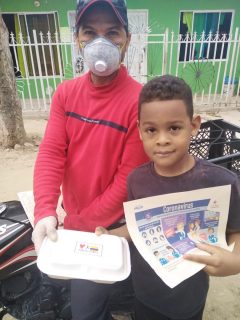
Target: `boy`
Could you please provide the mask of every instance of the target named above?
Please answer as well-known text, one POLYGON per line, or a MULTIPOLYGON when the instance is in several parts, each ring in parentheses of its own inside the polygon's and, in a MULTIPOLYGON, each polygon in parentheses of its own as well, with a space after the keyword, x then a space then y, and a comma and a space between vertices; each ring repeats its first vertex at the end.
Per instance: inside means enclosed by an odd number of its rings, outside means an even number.
POLYGON ((138 121, 139 133, 146 153, 152 161, 135 169, 128 177, 128 199, 133 200, 146 197, 231 184, 231 194, 229 214, 226 235, 228 244, 235 242, 234 252, 229 252, 221 248, 203 244, 198 244, 199 248, 210 253, 210 256, 185 255, 186 259, 207 264, 204 269, 172 289, 162 281, 134 247, 131 254, 133 283, 136 296, 136 320, 166 320, 172 319, 201 320, 208 290, 209 275, 224 276, 240 273, 240 185, 237 176, 232 172, 224 168, 215 165, 207 161, 195 158, 188 153, 191 137, 197 134, 201 121, 200 116, 193 116, 193 102, 191 89, 184 81, 174 76, 167 75, 150 80, 142 89, 139 100, 138 121))

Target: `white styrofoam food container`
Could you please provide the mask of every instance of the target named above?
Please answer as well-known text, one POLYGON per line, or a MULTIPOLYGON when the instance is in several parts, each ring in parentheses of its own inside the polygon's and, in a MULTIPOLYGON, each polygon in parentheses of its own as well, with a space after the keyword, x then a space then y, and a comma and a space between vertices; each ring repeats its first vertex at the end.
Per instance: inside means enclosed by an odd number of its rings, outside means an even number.
POLYGON ((38 267, 42 272, 47 274, 52 277, 61 278, 85 279, 102 282, 111 283, 123 280, 129 276, 131 268, 130 263, 130 256, 128 243, 125 238, 105 234, 98 236, 93 233, 67 230, 58 230, 58 240, 55 242, 45 238, 38 255, 37 262, 38 267))

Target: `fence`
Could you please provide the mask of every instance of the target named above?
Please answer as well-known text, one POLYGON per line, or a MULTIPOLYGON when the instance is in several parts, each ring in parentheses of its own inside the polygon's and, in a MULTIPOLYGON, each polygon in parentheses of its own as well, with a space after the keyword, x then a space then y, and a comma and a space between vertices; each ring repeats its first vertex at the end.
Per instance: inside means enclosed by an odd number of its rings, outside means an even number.
MULTIPOLYGON (((176 35, 168 30, 163 34, 133 34, 130 47, 125 58, 125 63, 131 75, 143 84, 153 77, 168 73, 181 77, 190 85, 193 91, 195 105, 200 107, 221 108, 240 107, 240 87, 240 37, 238 27, 234 33, 229 35, 225 34, 196 34, 176 35)), ((58 84, 64 80, 79 76, 86 71, 86 67, 75 43, 73 34, 37 34, 34 29, 32 35, 25 36, 21 33, 16 37, 11 32, 9 44, 14 64, 18 91, 22 101, 23 110, 31 110, 48 111, 52 95, 58 84)))

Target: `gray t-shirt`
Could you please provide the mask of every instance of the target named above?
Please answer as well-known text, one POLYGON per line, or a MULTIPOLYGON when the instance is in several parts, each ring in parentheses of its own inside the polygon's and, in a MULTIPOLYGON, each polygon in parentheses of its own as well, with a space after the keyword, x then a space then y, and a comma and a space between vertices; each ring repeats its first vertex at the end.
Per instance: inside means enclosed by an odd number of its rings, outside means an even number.
MULTIPOLYGON (((133 200, 153 196, 171 193, 188 191, 198 189, 226 185, 231 185, 231 194, 228 221, 228 228, 236 230, 240 230, 240 181, 238 176, 232 172, 224 168, 211 163, 205 160, 196 159, 196 164, 191 170, 181 175, 173 177, 165 177, 161 176, 156 173, 152 162, 143 165, 134 170, 128 177, 128 200, 133 200)), ((133 284, 136 296, 145 305, 169 317, 179 319, 183 319, 191 317, 204 306, 207 294, 209 281, 208 276, 204 271, 201 271, 181 283, 173 289, 169 288, 157 275, 133 245, 131 249, 132 271, 133 284)))

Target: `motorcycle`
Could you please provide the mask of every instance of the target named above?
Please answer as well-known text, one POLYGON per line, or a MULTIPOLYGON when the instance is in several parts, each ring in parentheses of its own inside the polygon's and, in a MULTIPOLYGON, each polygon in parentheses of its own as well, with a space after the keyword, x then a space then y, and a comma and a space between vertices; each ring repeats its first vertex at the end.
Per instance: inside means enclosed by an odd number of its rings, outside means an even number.
MULTIPOLYGON (((54 279, 50 278, 39 270, 36 264, 37 257, 31 237, 33 229, 30 222, 20 202, 21 201, 9 201, 0 203, 0 320, 8 313, 18 320, 71 320, 70 295, 70 281, 54 279)), ((134 296, 132 291, 129 286, 125 286, 119 291, 113 292, 110 301, 110 306, 113 316, 121 316, 121 319, 133 319, 133 302, 134 296)))

